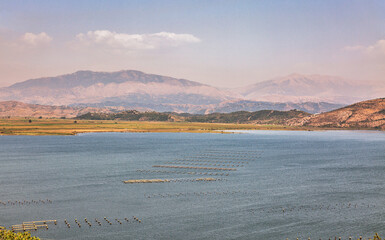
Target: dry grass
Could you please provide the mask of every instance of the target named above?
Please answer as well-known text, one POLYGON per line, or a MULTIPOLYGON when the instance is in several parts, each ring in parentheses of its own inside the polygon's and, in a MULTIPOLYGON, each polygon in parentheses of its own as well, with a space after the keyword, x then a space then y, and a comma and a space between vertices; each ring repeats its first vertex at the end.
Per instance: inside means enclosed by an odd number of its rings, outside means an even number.
POLYGON ((0 135, 74 135, 79 133, 98 132, 190 132, 199 133, 220 132, 224 130, 308 130, 312 128, 289 127, 287 126, 271 125, 237 124, 207 123, 173 122, 156 122, 134 121, 119 121, 97 120, 78 120, 68 119, 33 119, 30 124, 28 119, 18 118, 13 119, 0 119, 0 135))

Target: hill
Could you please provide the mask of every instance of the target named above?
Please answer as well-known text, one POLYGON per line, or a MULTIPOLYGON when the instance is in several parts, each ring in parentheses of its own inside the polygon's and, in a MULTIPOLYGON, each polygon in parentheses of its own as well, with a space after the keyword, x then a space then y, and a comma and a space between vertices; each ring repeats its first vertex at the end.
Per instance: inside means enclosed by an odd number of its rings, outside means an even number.
POLYGON ((195 115, 187 117, 185 120, 191 122, 198 122, 221 123, 238 123, 261 124, 270 124, 285 125, 287 121, 292 119, 303 118, 311 115, 310 114, 302 111, 293 110, 287 111, 263 110, 259 111, 253 112, 242 111, 229 113, 215 113, 204 115, 195 115))
POLYGON ((361 102, 338 109, 330 112, 314 115, 298 120, 299 119, 289 121, 289 125, 305 126, 326 127, 356 128, 360 128, 377 129, 385 130, 385 98, 380 98, 378 99, 370 100, 361 102))
POLYGON ((310 113, 318 113, 330 111, 345 106, 341 104, 335 104, 324 102, 304 102, 300 103, 286 102, 285 103, 279 102, 250 101, 248 100, 229 100, 213 106, 212 107, 208 106, 206 110, 199 112, 205 114, 217 112, 224 113, 229 113, 239 111, 254 111, 267 110, 288 111, 294 109, 310 113))
POLYGON ((77 117, 77 119, 100 120, 117 120, 140 121, 165 121, 172 122, 177 121, 211 123, 243 123, 266 124, 284 124, 289 120, 295 118, 301 118, 311 115, 305 112, 295 110, 287 111, 283 111, 265 110, 253 112, 242 111, 230 113, 214 113, 205 115, 191 114, 162 113, 154 112, 139 112, 134 110, 132 111, 127 111, 116 113, 88 113, 77 117))
POLYGON ((88 107, 76 108, 72 107, 60 106, 52 106, 32 104, 28 104, 20 102, 14 101, 5 101, 0 103, 0 117, 32 117, 39 118, 37 117, 48 118, 71 118, 90 112, 112 112, 106 109, 100 109, 88 107))
POLYGON ((117 113, 87 113, 83 115, 78 116, 77 119, 99 120, 116 120, 137 121, 173 121, 173 115, 168 113, 148 112, 140 112, 135 110, 131 110, 129 111, 125 111, 117 113))

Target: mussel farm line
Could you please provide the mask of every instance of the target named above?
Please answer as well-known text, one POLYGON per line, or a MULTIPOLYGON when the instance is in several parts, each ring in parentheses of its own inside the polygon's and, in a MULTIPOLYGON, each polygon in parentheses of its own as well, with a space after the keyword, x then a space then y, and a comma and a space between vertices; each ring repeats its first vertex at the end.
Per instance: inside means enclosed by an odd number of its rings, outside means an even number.
POLYGON ((249 150, 235 151, 224 149, 223 150, 217 149, 205 149, 207 150, 202 150, 202 152, 218 153, 231 154, 247 154, 251 153, 249 154, 261 153, 264 151, 262 150, 249 150))
MULTIPOLYGON (((42 228, 47 230, 49 229, 48 225, 51 224, 58 225, 59 221, 57 220, 42 220, 38 221, 34 221, 24 222, 22 224, 12 225, 10 229, 11 231, 16 232, 22 232, 29 231, 33 230, 36 231, 42 228)), ((115 219, 115 225, 120 224, 118 225, 123 225, 123 223, 142 223, 142 220, 135 216, 133 216, 131 221, 128 217, 123 219, 113 218, 115 219)), ((95 219, 96 224, 92 225, 93 221, 89 221, 86 217, 84 220, 85 224, 89 227, 96 226, 109 225, 113 225, 114 223, 107 219, 107 217, 104 217, 105 223, 104 224, 96 218, 95 219)), ((79 220, 76 217, 74 220, 75 225, 79 228, 83 227, 82 226, 83 221, 79 220)), ((66 219, 64 219, 64 223, 68 230, 72 227, 71 226, 70 222, 66 219)), ((1 229, 6 229, 5 227, 1 229)))
POLYGON ((196 156, 209 157, 223 157, 240 158, 253 158, 261 156, 259 155, 242 155, 238 154, 240 155, 228 154, 207 154, 201 153, 196 156))
POLYGON ((48 224, 52 224, 57 225, 57 220, 43 220, 41 221, 35 221, 23 222, 22 224, 14 225, 11 226, 11 230, 14 232, 21 231, 39 230, 37 229, 42 228, 48 229, 48 224))
MULTIPOLYGON (((195 162, 212 163, 220 163, 237 164, 249 164, 249 162, 247 161, 232 161, 210 160, 194 159, 176 159, 172 161, 175 162, 195 162)), ((173 162, 166 162, 168 164, 173 162)))
POLYGON ((222 160, 237 160, 241 161, 243 160, 248 161, 252 161, 256 159, 260 158, 260 156, 252 157, 232 157, 216 156, 217 155, 209 156, 196 155, 194 156, 181 156, 181 158, 185 159, 189 158, 190 159, 215 159, 222 160))
POLYGON ((52 200, 48 199, 44 200, 39 199, 41 200, 22 200, 10 201, 12 200, 4 201, 0 201, 0 206, 26 206, 30 205, 47 204, 52 204, 52 200))
POLYGON ((199 167, 183 166, 167 165, 154 165, 151 167, 162 168, 173 168, 190 169, 196 169, 213 170, 217 170, 230 171, 234 171, 238 170, 235 168, 222 168, 206 167, 199 167))
POLYGON ((242 167, 245 165, 238 165, 240 164, 235 165, 229 164, 211 163, 202 163, 190 162, 184 161, 186 162, 179 162, 175 161, 177 162, 167 162, 164 164, 183 164, 199 166, 210 166, 227 167, 242 167))
POLYGON ((310 205, 306 205, 286 207, 282 207, 266 208, 262 207, 253 209, 248 209, 247 211, 253 214, 259 213, 268 214, 281 214, 288 215, 292 213, 303 212, 307 213, 323 211, 324 213, 331 212, 337 214, 341 214, 337 211, 344 210, 363 210, 376 207, 376 205, 372 204, 356 204, 352 203, 348 202, 350 203, 334 204, 335 205, 328 204, 310 205))
POLYGON ((151 170, 139 169, 135 171, 137 172, 146 173, 164 173, 181 174, 196 175, 200 175, 217 176, 229 176, 229 173, 217 172, 192 172, 180 171, 176 171, 158 170, 151 170))
POLYGON ((184 193, 182 192, 169 194, 171 193, 155 194, 144 194, 145 199, 146 198, 170 198, 187 197, 192 196, 197 197, 214 196, 233 195, 246 195, 259 193, 256 191, 243 191, 237 190, 239 191, 221 191, 223 192, 218 191, 198 192, 188 192, 184 193))
MULTIPOLYGON (((362 240, 379 240, 383 239, 379 237, 377 233, 376 232, 373 238, 370 237, 366 239, 361 236, 357 237, 354 237, 354 238, 350 236, 350 237, 343 238, 341 237, 337 237, 321 238, 297 238, 294 240, 312 240, 310 239, 319 240, 325 239, 323 240, 355 240, 353 239, 362 240)), ((289 238, 286 238, 286 240, 289 240, 289 238)))
POLYGON ((146 179, 128 180, 122 182, 130 184, 139 183, 165 183, 182 182, 205 182, 218 181, 222 181, 226 179, 214 178, 197 178, 195 179, 146 179))

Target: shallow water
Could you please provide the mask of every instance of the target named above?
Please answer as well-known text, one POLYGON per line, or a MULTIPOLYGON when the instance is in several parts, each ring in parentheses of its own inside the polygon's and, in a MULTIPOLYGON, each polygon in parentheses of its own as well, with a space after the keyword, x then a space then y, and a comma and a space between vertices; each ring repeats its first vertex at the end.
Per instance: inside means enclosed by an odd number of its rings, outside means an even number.
POLYGON ((32 233, 44 239, 287 239, 323 238, 369 236, 376 232, 385 235, 385 132, 345 131, 306 132, 280 131, 239 131, 244 134, 143 133, 96 133, 73 136, 0 136, 0 200, 7 205, 0 204, 0 225, 8 227, 26 221, 57 219, 58 225, 50 225, 48 230, 41 229, 32 233), (124 184, 122 180, 135 179, 193 179, 212 176, 221 180, 210 182, 200 182, 182 181, 166 183, 124 184), (153 165, 165 165, 236 168, 236 171, 228 171, 193 169, 154 168, 153 165), (45 200, 45 203, 21 204, 12 205, 6 201, 45 200), (132 219, 133 215, 141 219, 142 224, 132 219), (83 218, 91 221, 92 227, 88 227, 83 218), (75 223, 75 217, 82 224, 80 229, 75 223), (64 223, 64 218, 72 225, 70 229, 64 223), (101 220, 102 226, 96 225, 95 218, 101 220), (111 226, 102 217, 107 217, 112 224, 111 226), (174 173, 152 171, 176 171, 174 173), (46 199, 50 199, 53 203, 47 203, 46 199), (115 218, 119 219, 123 224, 118 223, 115 218), (125 221, 126 216, 131 222, 125 221))

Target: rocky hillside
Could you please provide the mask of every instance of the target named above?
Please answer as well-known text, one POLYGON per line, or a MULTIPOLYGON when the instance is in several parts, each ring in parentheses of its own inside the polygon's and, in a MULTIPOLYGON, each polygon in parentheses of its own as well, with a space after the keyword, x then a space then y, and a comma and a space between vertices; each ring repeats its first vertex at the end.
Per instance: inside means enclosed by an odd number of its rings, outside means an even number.
POLYGON ((385 130, 385 98, 381 98, 377 99, 371 100, 361 102, 345 107, 329 112, 310 116, 302 119, 290 120, 289 125, 305 126, 326 127, 358 128, 362 128, 377 129, 385 130))

